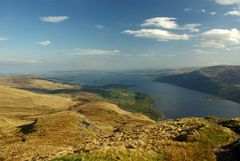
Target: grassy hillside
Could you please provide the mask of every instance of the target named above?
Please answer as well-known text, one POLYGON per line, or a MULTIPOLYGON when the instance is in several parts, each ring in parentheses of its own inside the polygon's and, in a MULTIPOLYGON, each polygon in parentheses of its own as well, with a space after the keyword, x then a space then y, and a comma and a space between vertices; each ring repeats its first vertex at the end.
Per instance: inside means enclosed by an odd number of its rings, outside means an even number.
POLYGON ((136 126, 152 124, 155 122, 143 114, 137 113, 129 112, 120 108, 116 105, 111 103, 100 101, 102 102, 96 102, 90 103, 80 106, 77 104, 72 107, 71 106, 71 110, 77 111, 88 118, 92 121, 96 123, 96 126, 105 131, 106 133, 114 131, 116 128, 123 129, 127 128, 127 129, 136 127, 136 126))
POLYGON ((85 87, 74 85, 60 83, 29 76, 27 77, 24 76, 20 77, 0 77, 0 85, 11 87, 39 93, 64 95, 75 98, 79 98, 74 100, 79 101, 83 104, 94 101, 104 101, 116 104, 123 109, 131 112, 135 112, 144 114, 150 117, 155 120, 158 120, 162 118, 162 113, 158 111, 153 108, 153 101, 148 95, 140 93, 134 93, 122 88, 126 86, 118 86, 121 88, 111 88, 111 86, 106 86, 97 88, 93 87, 85 87), (83 99, 81 98, 86 97, 83 99))
POLYGON ((213 66, 215 67, 210 67, 198 69, 192 72, 185 73, 181 74, 174 74, 162 77, 156 80, 158 81, 172 84, 191 89, 211 94, 226 98, 237 102, 240 102, 240 66, 213 66))
POLYGON ((171 161, 211 161, 215 161, 216 157, 213 150, 216 149, 221 145, 230 143, 236 139, 236 136, 230 129, 223 127, 205 119, 190 118, 188 119, 170 120, 162 121, 157 124, 139 127, 134 129, 117 132, 108 137, 98 139, 94 143, 90 142, 84 145, 77 147, 78 151, 74 154, 61 157, 54 159, 54 161, 66 161, 85 160, 89 161, 96 160, 104 160, 111 161, 115 160, 128 161, 136 160, 171 161))
POLYGON ((92 88, 87 90, 83 88, 79 89, 74 86, 45 81, 40 80, 41 85, 31 84, 36 89, 44 89, 45 92, 40 93, 36 93, 24 90, 22 82, 0 85, 0 160, 12 161, 39 160, 70 161, 84 160, 88 161, 99 160, 103 161, 107 160, 111 161, 116 160, 129 161, 138 160, 178 161, 182 160, 187 161, 215 161, 225 145, 233 143, 237 141, 237 133, 240 128, 240 119, 202 118, 187 118, 183 119, 154 121, 142 113, 146 112, 149 117, 152 111, 155 117, 157 113, 152 109, 152 100, 146 95, 138 93, 134 93, 121 89, 100 89, 92 88), (48 92, 53 94, 43 94, 48 92))
MULTIPOLYGON (((66 161, 85 160, 89 161, 98 160, 120 160, 124 161, 141 160, 178 161, 182 160, 187 161, 216 161, 215 150, 219 148, 223 145, 229 144, 237 140, 237 135, 227 127, 233 124, 223 125, 223 120, 207 118, 209 119, 190 118, 174 120, 168 120, 157 122, 136 124, 127 128, 123 127, 131 123, 131 115, 128 122, 121 128, 116 127, 113 131, 106 132, 104 127, 115 121, 114 125, 118 122, 117 117, 121 118, 121 113, 127 122, 128 120, 128 112, 123 111, 116 107, 111 105, 104 109, 105 104, 94 104, 82 109, 84 114, 79 114, 79 112, 67 111, 44 115, 36 117, 34 122, 11 128, 7 131, 0 130, 1 139, 0 142, 0 158, 3 160, 45 160, 66 161), (98 113, 105 110, 110 112, 102 115, 104 113, 98 113)), ((239 126, 239 119, 236 119, 235 126, 239 126)), ((142 116, 134 119, 146 119, 142 116)))
MULTIPOLYGON (((1 113, 0 122, 0 146, 2 150, 0 150, 0 159, 5 158, 2 160, 25 160, 30 157, 47 156, 57 156, 70 150, 75 146, 79 145, 100 135, 101 136, 109 135, 117 128, 134 128, 138 126, 142 126, 155 123, 153 121, 143 114, 128 112, 123 110, 116 105, 106 102, 111 102, 111 101, 95 93, 86 92, 79 87, 34 78, 22 77, 18 78, 2 77, 0 88, 0 115, 1 113), (31 92, 36 91, 37 93, 31 92)), ((119 98, 123 101, 124 98, 119 98)))
POLYGON ((56 90, 71 89, 75 87, 71 85, 54 82, 29 76, 20 76, 18 77, 0 77, 0 85, 17 88, 26 89, 31 89, 48 90, 56 90))
POLYGON ((125 89, 113 88, 102 89, 96 88, 98 89, 91 88, 89 88, 85 90, 94 93, 95 93, 104 99, 104 101, 105 101, 116 104, 117 105, 124 110, 130 111, 131 112, 140 113, 145 115, 149 117, 154 120, 161 120, 163 117, 163 113, 155 109, 154 110, 153 103, 154 105, 154 100, 150 98, 147 94, 135 92, 137 93, 135 93, 125 89))
POLYGON ((40 94, 35 93, 27 91, 0 85, 0 113, 1 115, 10 116, 16 116, 21 117, 31 115, 37 115, 47 113, 49 113, 66 109, 73 104, 71 98, 56 95, 40 94))

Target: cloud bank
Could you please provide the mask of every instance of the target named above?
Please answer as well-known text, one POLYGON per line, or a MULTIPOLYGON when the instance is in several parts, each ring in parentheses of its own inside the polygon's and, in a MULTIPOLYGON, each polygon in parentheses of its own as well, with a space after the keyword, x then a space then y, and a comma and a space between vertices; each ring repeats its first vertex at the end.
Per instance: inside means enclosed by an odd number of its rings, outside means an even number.
POLYGON ((200 44, 201 47, 206 47, 219 48, 223 48, 227 47, 240 45, 240 30, 234 28, 232 29, 215 29, 209 30, 200 34, 201 41, 200 44))
POLYGON ((218 4, 225 5, 239 4, 240 4, 240 0, 215 0, 218 4))

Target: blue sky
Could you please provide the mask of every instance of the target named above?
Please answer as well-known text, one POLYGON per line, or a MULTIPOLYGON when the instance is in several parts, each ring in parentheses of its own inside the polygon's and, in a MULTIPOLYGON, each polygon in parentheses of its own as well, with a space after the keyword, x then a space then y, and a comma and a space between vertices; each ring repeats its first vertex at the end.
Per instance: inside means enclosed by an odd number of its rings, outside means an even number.
POLYGON ((17 0, 0 0, 0 73, 27 72, 88 69, 116 70, 123 69, 175 68, 179 67, 202 66, 206 66, 224 64, 240 64, 240 0, 130 0, 17 0))

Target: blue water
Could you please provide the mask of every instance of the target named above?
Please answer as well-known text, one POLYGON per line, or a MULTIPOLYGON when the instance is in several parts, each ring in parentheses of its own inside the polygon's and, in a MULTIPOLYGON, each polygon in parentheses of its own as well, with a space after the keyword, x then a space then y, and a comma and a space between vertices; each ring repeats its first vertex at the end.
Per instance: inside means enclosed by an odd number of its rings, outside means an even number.
POLYGON ((150 81, 137 81, 133 84, 137 84, 135 87, 131 87, 130 90, 139 92, 143 92, 148 94, 154 98, 161 98, 155 104, 155 108, 164 113, 166 118, 172 118, 193 117, 205 117, 209 116, 230 117, 240 117, 240 104, 232 101, 221 99, 210 100, 206 98, 210 95, 203 93, 183 88, 168 84, 150 81))
MULTIPOLYGON (((137 85, 129 88, 130 90, 135 91, 141 92, 149 94, 152 98, 160 98, 160 100, 155 102, 155 108, 164 113, 166 118, 198 117, 216 116, 223 117, 240 117, 240 104, 232 101, 221 99, 210 100, 206 98, 210 95, 207 94, 167 84, 151 81, 151 75, 149 72, 145 72, 115 73, 90 73, 88 72, 84 74, 70 74, 67 78, 65 73, 63 76, 64 80, 73 83, 98 86, 110 84, 120 84, 137 85)), ((159 75, 158 73, 154 72, 152 74, 159 75)))

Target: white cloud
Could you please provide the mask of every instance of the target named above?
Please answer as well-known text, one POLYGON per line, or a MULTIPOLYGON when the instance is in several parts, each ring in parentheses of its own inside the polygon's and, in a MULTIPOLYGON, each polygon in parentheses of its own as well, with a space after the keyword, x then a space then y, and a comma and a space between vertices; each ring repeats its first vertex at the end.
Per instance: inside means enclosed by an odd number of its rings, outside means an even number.
POLYGON ((144 21, 144 23, 140 26, 149 27, 158 27, 168 29, 176 29, 178 26, 176 22, 175 23, 176 18, 168 17, 154 17, 156 18, 151 18, 144 21))
POLYGON ((98 29, 104 29, 106 27, 102 25, 96 25, 94 26, 98 29))
POLYGON ((207 11, 204 9, 199 10, 204 13, 207 11))
POLYGON ((36 42, 40 45, 47 46, 51 44, 51 41, 47 40, 45 40, 43 41, 36 42))
POLYGON ((232 29, 213 29, 205 32, 201 34, 203 36, 208 38, 212 38, 220 40, 228 41, 235 44, 239 44, 240 42, 240 31, 238 29, 234 28, 232 29))
POLYGON ((240 0, 215 0, 216 2, 222 5, 229 5, 236 4, 240 4, 240 0))
POLYGON ((146 19, 141 25, 142 27, 146 27, 146 28, 135 30, 128 29, 123 31, 122 33, 123 33, 135 36, 135 37, 144 38, 148 38, 155 39, 158 41, 180 40, 188 40, 193 36, 187 33, 175 33, 168 30, 176 30, 180 31, 181 29, 182 31, 184 30, 192 32, 198 32, 200 31, 199 28, 201 25, 202 24, 192 24, 178 25, 176 21, 176 18, 170 17, 156 17, 154 18, 146 19))
POLYGON ((152 18, 145 20, 143 24, 141 24, 141 26, 146 27, 154 27, 167 29, 184 30, 188 30, 192 32, 199 32, 199 31, 198 27, 202 25, 200 24, 190 24, 182 25, 178 25, 176 21, 176 18, 170 17, 154 17, 156 18, 152 18))
POLYGON ((214 12, 211 12, 208 14, 212 15, 216 15, 218 13, 214 12))
POLYGON ((144 38, 148 38, 155 39, 159 41, 178 40, 189 40, 191 36, 192 35, 182 34, 175 34, 165 30, 157 29, 142 29, 138 30, 127 30, 123 31, 123 33, 135 36, 136 37, 144 38))
POLYGON ((201 41, 199 46, 204 47, 222 48, 225 48, 231 46, 240 45, 240 30, 239 30, 235 28, 231 29, 215 29, 209 30, 201 34, 200 33, 201 41))
POLYGON ((55 23, 59 23, 64 21, 70 18, 67 16, 43 16, 45 17, 40 17, 40 20, 46 22, 55 23))
POLYGON ((234 11, 230 11, 224 14, 225 15, 236 16, 240 16, 240 10, 232 10, 234 11))
POLYGON ((0 41, 4 41, 8 40, 8 39, 4 37, 0 37, 0 41))
POLYGON ((120 51, 118 50, 109 50, 93 49, 85 49, 75 48, 71 53, 71 55, 100 55, 98 56, 105 55, 120 55, 120 51))

